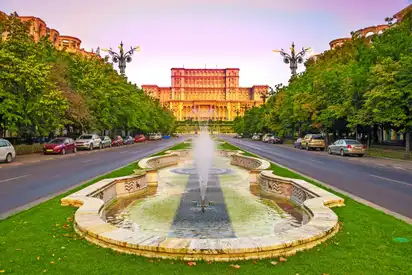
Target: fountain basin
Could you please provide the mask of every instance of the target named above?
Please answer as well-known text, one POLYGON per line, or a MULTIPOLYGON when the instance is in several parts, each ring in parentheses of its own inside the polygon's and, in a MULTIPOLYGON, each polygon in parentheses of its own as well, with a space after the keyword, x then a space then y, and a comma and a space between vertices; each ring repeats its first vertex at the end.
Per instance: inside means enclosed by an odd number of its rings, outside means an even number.
MULTIPOLYGON (((148 191, 147 172, 127 177, 103 180, 87 187, 62 199, 62 205, 72 205, 80 208, 75 213, 75 230, 93 243, 119 251, 150 257, 191 260, 232 261, 236 260, 257 259, 279 256, 287 256, 292 255, 298 251, 310 248, 331 237, 339 230, 338 216, 328 207, 344 205, 343 199, 305 181, 279 177, 266 169, 271 165, 266 160, 244 156, 238 152, 218 151, 219 155, 230 157, 232 165, 237 165, 251 170, 258 173, 253 184, 257 186, 262 193, 292 201, 306 210, 310 217, 309 221, 302 226, 281 232, 269 234, 262 236, 252 236, 232 238, 179 238, 152 234, 145 232, 134 232, 108 223, 105 219, 105 213, 107 206, 113 203, 117 198, 138 196, 148 191)), ((148 169, 152 172, 159 167, 176 165, 179 156, 186 156, 190 154, 187 149, 140 161, 139 166, 148 169)))

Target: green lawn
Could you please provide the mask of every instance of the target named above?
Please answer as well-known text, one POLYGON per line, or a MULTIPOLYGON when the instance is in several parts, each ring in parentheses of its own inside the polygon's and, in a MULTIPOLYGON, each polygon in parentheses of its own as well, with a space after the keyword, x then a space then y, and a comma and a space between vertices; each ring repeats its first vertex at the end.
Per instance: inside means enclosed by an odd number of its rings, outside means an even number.
POLYGON ((389 149, 372 147, 367 149, 367 155, 369 156, 381 158, 388 158, 399 159, 404 160, 404 159, 408 160, 412 160, 412 153, 406 154, 405 150, 399 149, 389 149))
MULTIPOLYGON (((232 274, 263 275, 270 274, 301 275, 374 274, 412 274, 412 226, 339 194, 345 198, 346 207, 334 208, 342 224, 342 230, 330 240, 308 251, 301 252, 294 256, 288 258, 286 262, 281 262, 277 259, 270 259, 232 263, 213 263, 199 262, 193 267, 181 261, 165 260, 153 260, 133 255, 122 254, 89 243, 77 235, 73 229, 73 216, 77 208, 60 206, 60 199, 68 194, 84 187, 82 186, 0 222, 0 272, 7 274, 38 274, 43 272, 54 274, 198 274, 232 274), (409 243, 399 243, 392 240, 397 237, 409 238, 409 243), (237 264, 241 268, 234 268, 231 264, 237 264), (276 261, 277 265, 272 265, 271 261, 276 261)), ((104 176, 105 178, 130 175, 136 167, 135 163, 104 176)), ((272 165, 276 174, 289 177, 304 178, 286 169, 272 165)), ((96 182, 98 178, 85 185, 96 182)))

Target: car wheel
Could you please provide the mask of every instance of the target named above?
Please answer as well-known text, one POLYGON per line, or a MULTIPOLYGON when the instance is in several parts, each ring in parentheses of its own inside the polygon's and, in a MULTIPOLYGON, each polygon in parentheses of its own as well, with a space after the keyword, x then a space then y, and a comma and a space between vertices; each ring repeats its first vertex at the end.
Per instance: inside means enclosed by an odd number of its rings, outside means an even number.
POLYGON ((67 154, 66 153, 65 149, 63 148, 60 153, 63 155, 67 154))
POLYGON ((341 149, 340 154, 343 158, 345 155, 344 151, 342 150, 341 149))
POLYGON ((76 153, 77 152, 77 148, 75 147, 74 146, 73 153, 76 153))
POLYGON ((332 155, 332 152, 330 148, 328 148, 328 154, 332 155))
POLYGON ((93 148, 93 144, 90 144, 89 150, 91 151, 95 148, 93 148))
POLYGON ((6 157, 6 163, 11 163, 12 161, 12 155, 10 152, 6 157))

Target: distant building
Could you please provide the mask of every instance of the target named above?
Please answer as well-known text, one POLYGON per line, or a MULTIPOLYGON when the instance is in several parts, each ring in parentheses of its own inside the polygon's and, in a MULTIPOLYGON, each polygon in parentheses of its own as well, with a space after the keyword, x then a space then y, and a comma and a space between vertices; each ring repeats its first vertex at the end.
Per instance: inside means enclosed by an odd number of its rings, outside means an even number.
MULTIPOLYGON (((81 41, 78 37, 60 35, 60 34, 57 30, 49 28, 43 20, 39 18, 32 16, 19 16, 15 13, 16 17, 20 19, 23 22, 31 22, 30 26, 29 33, 33 38, 36 43, 43 37, 48 36, 51 43, 58 49, 73 53, 78 53, 84 56, 96 56, 96 53, 86 51, 85 49, 81 48, 81 41)), ((8 34, 4 31, 2 34, 2 39, 6 39, 8 34)), ((0 11, 0 17, 8 17, 5 13, 0 11)))
MULTIPOLYGON (((391 27, 391 24, 382 24, 380 25, 367 27, 354 32, 355 37, 356 36, 363 37, 368 37, 375 34, 380 34, 385 30, 391 27)), ((391 19, 396 20, 395 24, 401 22, 403 18, 408 11, 412 10, 412 4, 411 4, 400 11, 394 15, 391 19)), ((347 41, 351 40, 352 38, 347 37, 345 38, 338 38, 333 40, 329 43, 330 47, 330 49, 334 49, 341 46, 347 41)))
POLYGON ((232 121, 237 115, 242 116, 247 109, 256 106, 261 106, 264 102, 264 98, 268 92, 269 86, 265 85, 255 85, 247 88, 239 87, 239 69, 235 68, 219 69, 197 69, 171 68, 171 87, 159 87, 156 85, 141 85, 146 94, 158 99, 163 106, 171 110, 178 121, 190 120, 217 120, 232 121))

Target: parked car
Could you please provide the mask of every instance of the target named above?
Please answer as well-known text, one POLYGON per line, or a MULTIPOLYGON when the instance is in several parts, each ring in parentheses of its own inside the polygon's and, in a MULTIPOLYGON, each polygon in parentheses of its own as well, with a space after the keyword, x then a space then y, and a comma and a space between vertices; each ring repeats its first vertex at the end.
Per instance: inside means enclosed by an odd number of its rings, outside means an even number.
POLYGON ((318 134, 308 134, 304 136, 304 137, 301 141, 301 149, 305 149, 309 151, 309 150, 314 149, 319 149, 322 151, 324 151, 325 147, 324 137, 322 135, 318 134))
POLYGON ((164 135, 163 134, 162 139, 170 139, 170 135, 164 135))
POLYGON ((328 147, 328 153, 331 154, 340 154, 341 156, 350 155, 356 155, 360 157, 364 156, 366 152, 366 146, 359 142, 359 141, 351 139, 341 139, 336 141, 328 147))
POLYGON ((298 138, 294 143, 294 148, 301 149, 301 144, 302 138, 298 138))
POLYGON ((77 149, 83 149, 92 150, 96 148, 102 148, 102 141, 100 137, 96 134, 83 134, 75 141, 77 149))
POLYGON ((102 148, 111 147, 112 147, 112 141, 110 137, 106 136, 104 136, 104 138, 102 140, 102 148))
POLYGON ((74 140, 70 138, 64 137, 58 137, 43 145, 43 152, 45 155, 48 154, 60 154, 64 155, 68 152, 76 153, 77 151, 77 147, 74 140))
POLYGON ((262 137, 262 141, 265 143, 268 143, 269 139, 271 139, 273 136, 273 134, 266 134, 262 137))
POLYGON ((122 146, 123 144, 123 140, 121 136, 115 136, 117 137, 113 138, 112 142, 112 146, 122 146))
POLYGON ((8 163, 12 162, 15 158, 16 156, 16 152, 12 144, 8 141, 0 138, 0 161, 4 161, 4 162, 8 163))
POLYGON ((160 140, 162 139, 162 135, 159 133, 153 133, 149 135, 149 140, 160 140))
POLYGON ((134 143, 134 139, 130 136, 125 136, 127 137, 123 137, 123 144, 125 145, 132 144, 134 143))
POLYGON ((235 135, 234 138, 238 138, 239 139, 243 138, 243 134, 241 133, 239 133, 235 135))
POLYGON ((142 142, 146 141, 146 137, 144 135, 140 134, 138 136, 137 134, 134 138, 134 141, 135 143, 142 142))
POLYGON ((267 142, 267 143, 274 144, 281 144, 283 143, 283 139, 279 137, 275 136, 273 136, 269 138, 267 142))
POLYGON ((255 141, 260 141, 261 139, 261 135, 259 134, 255 134, 252 136, 252 140, 255 141))

